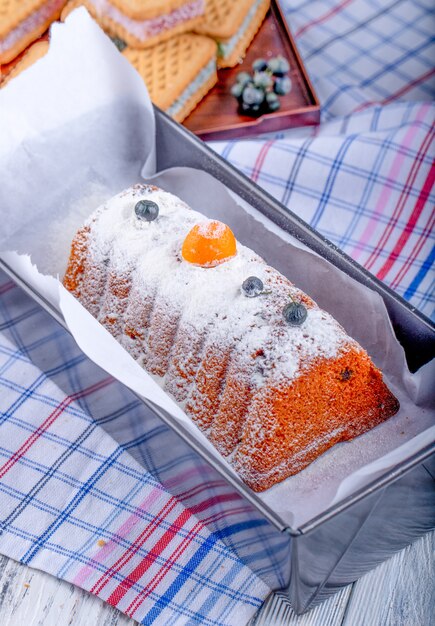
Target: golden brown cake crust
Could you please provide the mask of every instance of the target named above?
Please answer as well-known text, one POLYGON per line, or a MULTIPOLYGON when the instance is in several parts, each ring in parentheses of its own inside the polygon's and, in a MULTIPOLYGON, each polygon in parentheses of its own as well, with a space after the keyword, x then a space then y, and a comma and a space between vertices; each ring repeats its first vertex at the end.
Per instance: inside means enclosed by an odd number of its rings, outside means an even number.
POLYGON ((263 396, 256 399, 243 426, 234 461, 234 466, 246 484, 256 491, 263 491, 288 477, 297 473, 338 442, 347 441, 371 429, 397 412, 400 405, 383 381, 381 373, 372 363, 367 355, 358 351, 351 351, 334 361, 318 363, 287 387, 267 389, 263 396), (261 441, 254 436, 259 415, 261 415, 266 436, 261 441))
POLYGON ((85 271, 85 267, 89 242, 90 226, 85 226, 78 231, 72 242, 70 256, 68 266, 63 281, 65 288, 71 292, 76 298, 80 299, 81 293, 81 289, 80 288, 85 271))

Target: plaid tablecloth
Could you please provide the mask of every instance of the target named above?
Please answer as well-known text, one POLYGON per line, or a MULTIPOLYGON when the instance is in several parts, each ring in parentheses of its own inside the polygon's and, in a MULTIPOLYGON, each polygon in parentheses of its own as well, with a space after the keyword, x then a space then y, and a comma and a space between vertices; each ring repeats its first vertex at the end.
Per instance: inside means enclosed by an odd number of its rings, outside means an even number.
MULTIPOLYGON (((136 414, 143 408, 123 397, 120 386, 96 368, 90 376, 83 356, 65 343, 72 341, 26 296, 1 273, 0 286, 0 552, 84 587, 144 624, 243 624, 257 609, 270 590, 242 564, 217 532, 212 532, 190 504, 187 472, 185 497, 173 497, 155 477, 169 462, 167 458, 139 459, 143 437, 136 414), (123 440, 116 431, 120 416, 129 426, 123 440)), ((433 316, 434 126, 434 19, 433 0, 284 0, 283 5, 322 104, 322 123, 319 128, 294 130, 252 140, 212 143, 216 150, 427 315, 433 316)), ((217 498, 205 504, 212 520, 223 514, 217 498)), ((244 534, 243 524, 233 523, 235 537, 244 534)), ((231 510, 236 522, 239 511, 236 503, 231 510)))
POLYGON ((144 624, 200 624, 215 626, 247 622, 269 592, 269 588, 246 567, 224 541, 229 531, 234 545, 243 545, 253 528, 257 533, 267 532, 260 519, 246 520, 246 504, 203 462, 199 467, 194 453, 178 452, 176 436, 163 450, 160 444, 163 425, 131 393, 86 358, 69 335, 42 309, 0 271, 0 504, 1 518, 0 553, 65 579, 95 594, 144 624), (203 477, 205 496, 198 493, 197 472, 203 477))
POLYGON ((321 103, 321 124, 319 128, 286 131, 267 138, 211 143, 215 150, 430 318, 434 316, 434 244, 435 198, 433 191, 435 176, 434 160, 435 28, 434 0, 282 0, 282 5, 321 103))

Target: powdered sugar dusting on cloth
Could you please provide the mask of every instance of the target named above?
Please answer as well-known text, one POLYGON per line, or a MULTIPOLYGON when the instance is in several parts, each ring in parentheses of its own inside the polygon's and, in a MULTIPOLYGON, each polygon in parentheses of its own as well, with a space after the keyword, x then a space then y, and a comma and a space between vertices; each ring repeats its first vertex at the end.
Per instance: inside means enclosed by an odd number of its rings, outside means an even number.
POLYGON ((236 256, 213 268, 200 267, 184 261, 181 256, 181 247, 188 232, 198 223, 208 234, 210 221, 204 226, 204 216, 190 208, 172 194, 145 185, 138 185, 118 195, 96 211, 87 222, 91 229, 90 250, 93 264, 101 266, 109 262, 119 275, 131 275, 132 292, 150 294, 158 287, 158 299, 162 307, 181 316, 180 325, 184 325, 198 334, 207 333, 214 345, 235 347, 242 361, 259 350, 262 356, 252 378, 254 385, 262 385, 266 377, 273 376, 274 380, 295 378, 314 358, 332 358, 356 345, 332 317, 308 299, 308 318, 302 326, 290 326, 283 320, 282 309, 291 299, 299 301, 307 297, 251 250, 239 243, 236 256), (141 221, 136 217, 134 209, 136 202, 144 197, 157 203, 160 209, 158 219, 152 222, 141 221), (259 276, 269 294, 250 299, 244 295, 241 286, 246 277, 259 276))
POLYGON ((204 14, 205 10, 205 4, 204 0, 195 0, 189 2, 169 13, 147 20, 136 20, 128 17, 120 11, 107 0, 88 0, 94 8, 97 14, 104 15, 111 19, 127 30, 131 35, 140 40, 145 40, 172 28, 184 22, 204 14))

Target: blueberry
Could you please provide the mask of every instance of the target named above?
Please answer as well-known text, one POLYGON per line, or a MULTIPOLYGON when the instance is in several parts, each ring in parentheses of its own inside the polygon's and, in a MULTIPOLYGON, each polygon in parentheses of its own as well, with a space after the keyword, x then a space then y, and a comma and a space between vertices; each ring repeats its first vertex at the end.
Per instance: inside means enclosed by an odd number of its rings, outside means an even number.
POLYGON ((231 93, 234 97, 239 98, 242 94, 244 87, 242 84, 237 82, 231 88, 231 93))
POLYGON ((246 72, 239 72, 236 77, 236 81, 239 83, 243 86, 247 85, 252 79, 251 78, 250 74, 246 72))
POLYGON ((273 58, 269 60, 268 65, 269 70, 276 76, 283 76, 290 70, 290 66, 287 60, 283 56, 279 56, 273 58))
POLYGON ((280 56, 278 56, 272 61, 274 61, 273 66, 273 72, 275 76, 283 76, 289 72, 290 68, 290 66, 288 62, 284 57, 280 56))
POLYGON ((276 57, 278 58, 280 66, 280 68, 279 68, 281 72, 285 73, 289 72, 290 68, 290 66, 288 60, 281 56, 276 57))
POLYGON ((265 90, 273 85, 273 80, 269 73, 263 72, 255 72, 254 74, 253 81, 255 86, 257 87, 265 90))
POLYGON ((159 213, 159 209, 158 205, 154 202, 149 200, 140 200, 135 206, 135 214, 140 220, 149 222, 153 221, 158 217, 159 213))
POLYGON ((266 101, 268 108, 271 112, 279 110, 280 106, 280 104, 278 96, 274 92, 270 92, 266 94, 266 101))
POLYGON ((269 71, 275 74, 275 72, 279 70, 279 66, 280 66, 278 57, 274 57, 268 60, 268 67, 269 71))
POLYGON ((291 90, 292 86, 292 83, 289 77, 285 76, 281 78, 277 78, 275 82, 274 91, 279 95, 284 95, 288 94, 291 90))
POLYGON ((306 320, 307 316, 307 310, 305 306, 300 303, 291 302, 285 306, 283 310, 283 317, 287 323, 293 326, 298 326, 302 324, 306 320))
POLYGON ((263 102, 264 98, 264 92, 261 90, 250 86, 246 86, 243 92, 242 97, 244 103, 250 105, 259 105, 263 102))
POLYGON ((248 115, 254 117, 258 116, 261 112, 261 105, 257 104, 249 104, 241 103, 241 109, 245 115, 248 115))
POLYGON ((254 276, 250 276, 244 281, 242 285, 242 289, 246 297, 255 297, 261 295, 263 292, 264 287, 263 282, 259 278, 254 276))
POLYGON ((254 72, 263 72, 268 66, 267 61, 261 58, 259 58, 254 61, 252 65, 254 72))

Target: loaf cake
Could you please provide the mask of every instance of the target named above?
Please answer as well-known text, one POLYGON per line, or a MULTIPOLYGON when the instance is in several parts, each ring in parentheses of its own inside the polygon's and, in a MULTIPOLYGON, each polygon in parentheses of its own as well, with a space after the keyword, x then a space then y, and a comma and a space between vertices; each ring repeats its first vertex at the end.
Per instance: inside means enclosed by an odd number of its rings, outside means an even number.
POLYGON ((237 242, 231 230, 223 223, 205 218, 173 195, 153 186, 137 185, 113 198, 94 212, 75 236, 63 284, 112 334, 147 371, 155 376, 253 490, 262 491, 302 469, 337 442, 349 440, 375 426, 395 413, 399 405, 363 348, 347 334, 333 317, 318 307, 315 302, 251 250, 237 242))

